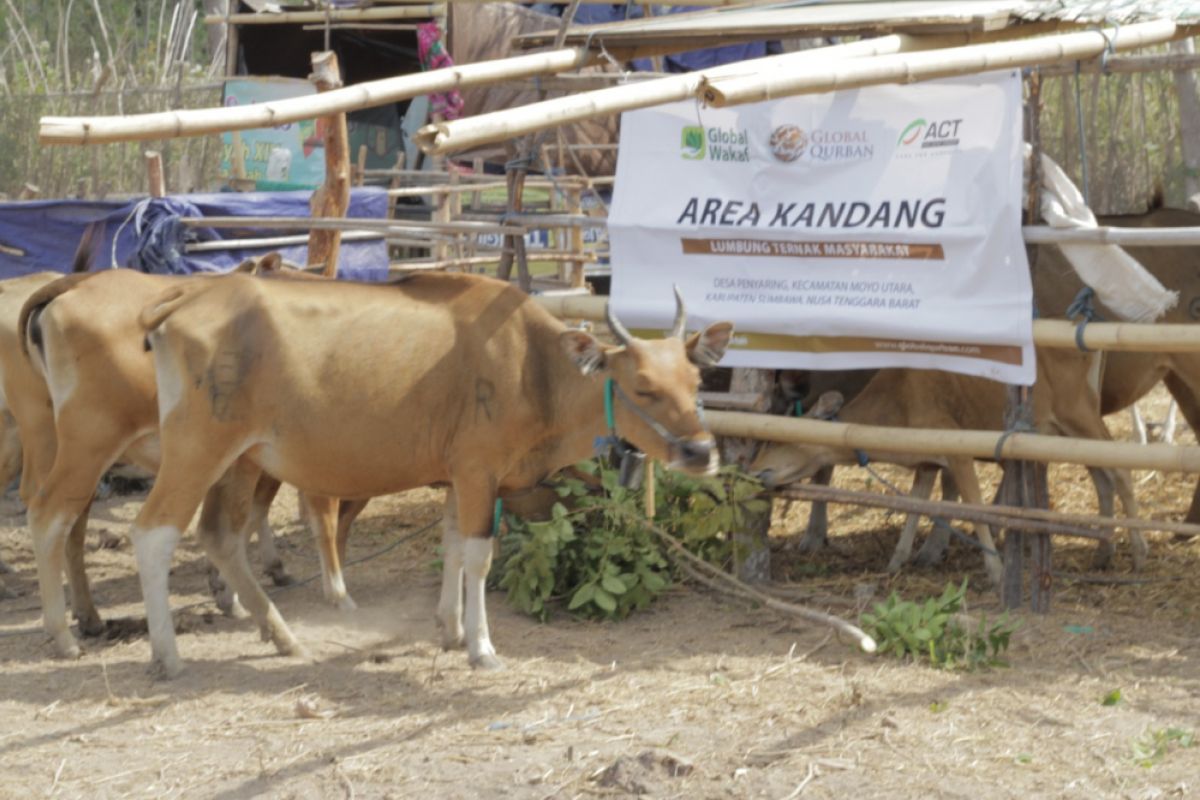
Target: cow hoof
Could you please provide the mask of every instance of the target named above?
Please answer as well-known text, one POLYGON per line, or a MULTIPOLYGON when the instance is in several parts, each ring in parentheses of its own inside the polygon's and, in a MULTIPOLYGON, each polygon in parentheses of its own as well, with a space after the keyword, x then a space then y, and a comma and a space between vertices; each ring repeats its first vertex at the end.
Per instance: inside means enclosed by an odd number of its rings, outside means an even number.
POLYGON ((153 659, 147 669, 147 674, 152 680, 157 681, 173 680, 179 677, 183 671, 183 664, 179 659, 165 660, 157 659, 153 659))
POLYGON ((505 665, 495 654, 486 653, 477 656, 471 657, 469 661, 470 666, 475 669, 485 671, 501 671, 505 669, 505 665))
POLYGON ((461 624, 454 626, 447 626, 440 617, 438 620, 438 627, 441 634, 441 646, 444 651, 451 651, 461 649, 465 643, 465 634, 461 624))
POLYGON ((99 637, 107 634, 107 625, 103 622, 99 616, 93 613, 85 618, 78 620, 78 624, 81 635, 85 637, 92 638, 99 637))
POLYGON ((278 587, 293 586, 296 582, 295 578, 288 573, 284 567, 281 561, 276 561, 267 567, 264 571, 267 576, 272 580, 274 586, 278 587))
POLYGON ((1111 546, 1107 547, 1102 546, 1096 553, 1092 561, 1092 569, 1098 571, 1108 570, 1111 566, 1113 553, 1111 546))
POLYGON ((1144 568, 1148 555, 1148 546, 1143 536, 1137 531, 1130 532, 1132 554, 1134 565, 1134 570, 1139 572, 1144 568))
POLYGON ((230 603, 224 604, 218 602, 218 607, 223 615, 231 619, 240 620, 249 618, 251 615, 234 595, 230 603))
POLYGON ((80 659, 81 653, 80 645, 70 633, 65 633, 58 636, 54 637, 54 642, 55 650, 59 658, 70 660, 80 659))
POLYGON ((902 558, 896 555, 889 562, 885 570, 890 574, 898 574, 903 568, 908 558, 902 558))
POLYGON ((353 599, 347 594, 335 602, 336 607, 341 611, 348 612, 357 610, 357 605, 353 599))

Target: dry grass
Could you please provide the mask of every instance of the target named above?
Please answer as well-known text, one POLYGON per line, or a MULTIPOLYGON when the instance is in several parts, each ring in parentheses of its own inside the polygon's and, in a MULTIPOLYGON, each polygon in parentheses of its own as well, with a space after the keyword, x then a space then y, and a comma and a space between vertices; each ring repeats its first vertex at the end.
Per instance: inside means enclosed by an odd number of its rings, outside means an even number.
MULTIPOLYGON (((276 602, 315 655, 312 662, 276 657, 246 623, 213 615, 194 539, 184 539, 171 580, 176 605, 201 604, 180 614, 180 647, 189 667, 181 680, 152 684, 143 672, 149 652, 145 638, 91 643, 79 662, 54 661, 38 628, 38 603, 23 519, 10 496, 0 504, 0 556, 18 570, 0 579, 23 595, 0 606, 0 797, 376 798, 381 797, 620 797, 641 789, 660 797, 1187 797, 1198 791, 1200 748, 1171 749, 1150 768, 1135 763, 1134 742, 1158 730, 1200 727, 1200 594, 1195 581, 1200 545, 1155 536, 1145 585, 1059 584, 1050 616, 1025 619, 1012 647, 1012 669, 962 675, 863 656, 827 633, 681 587, 649 611, 621 624, 584 623, 562 615, 544 626, 510 612, 499 595, 491 598, 493 636, 510 669, 498 674, 472 673, 463 653, 441 653, 434 642, 436 534, 432 531, 347 573, 360 610, 348 616, 324 607, 315 583, 281 593, 276 602), (1102 696, 1120 688, 1121 703, 1104 707, 1102 696)), ((855 597, 929 594, 964 574, 971 575, 973 610, 996 608, 976 554, 957 544, 947 565, 890 578, 882 572, 901 523, 898 515, 844 508, 833 511, 835 553, 803 558, 784 548, 776 554, 776 579, 792 581, 798 594, 830 596, 835 613, 851 613, 855 597)), ((374 503, 351 542, 351 557, 368 554, 437 517, 440 492, 424 490, 374 503)), ((128 545, 88 553, 98 603, 108 619, 142 614, 128 545)), ((1181 518, 1191 496, 1190 478, 1150 476, 1138 489, 1144 515, 1181 518)), ((318 564, 289 497, 275 511, 288 565, 298 577, 315 573, 318 564)), ((1095 504, 1083 471, 1056 467, 1052 486, 1058 507, 1081 512, 1095 504)), ((124 533, 138 502, 120 497, 97 511, 91 529, 124 533)), ((1083 571, 1091 548, 1064 543, 1055 550, 1057 567, 1083 571)), ((776 531, 799 528, 807 512, 796 507, 776 531)), ((847 469, 838 484, 862 485, 863 477, 847 469)), ((1128 553, 1121 552, 1115 576, 1128 577, 1128 553)))

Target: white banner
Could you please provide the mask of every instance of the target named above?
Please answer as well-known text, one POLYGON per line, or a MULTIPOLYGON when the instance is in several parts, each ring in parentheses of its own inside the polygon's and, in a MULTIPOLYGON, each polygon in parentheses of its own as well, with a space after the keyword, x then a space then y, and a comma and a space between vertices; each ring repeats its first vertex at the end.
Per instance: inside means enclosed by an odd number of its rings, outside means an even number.
POLYGON ((1020 230, 1022 186, 1021 82, 1014 71, 906 86, 881 86, 721 109, 704 108, 691 101, 623 114, 615 196, 609 217, 614 309, 627 327, 643 333, 670 328, 673 284, 678 284, 689 307, 689 329, 725 318, 736 323, 735 337, 723 366, 835 369, 894 366, 944 369, 1028 385, 1034 380, 1030 276, 1020 230))

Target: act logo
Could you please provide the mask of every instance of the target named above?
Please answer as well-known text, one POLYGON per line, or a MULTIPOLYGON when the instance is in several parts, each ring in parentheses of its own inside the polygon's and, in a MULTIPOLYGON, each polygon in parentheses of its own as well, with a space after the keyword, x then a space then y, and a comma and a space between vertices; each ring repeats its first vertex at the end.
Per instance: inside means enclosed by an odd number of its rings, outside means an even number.
POLYGON ((706 138, 704 128, 699 126, 686 126, 682 129, 681 138, 681 157, 689 160, 703 160, 706 155, 706 138))
POLYGON ((963 119, 926 120, 925 118, 916 118, 902 129, 897 141, 897 146, 907 148, 915 146, 924 149, 956 146, 960 143, 959 136, 959 129, 963 119))

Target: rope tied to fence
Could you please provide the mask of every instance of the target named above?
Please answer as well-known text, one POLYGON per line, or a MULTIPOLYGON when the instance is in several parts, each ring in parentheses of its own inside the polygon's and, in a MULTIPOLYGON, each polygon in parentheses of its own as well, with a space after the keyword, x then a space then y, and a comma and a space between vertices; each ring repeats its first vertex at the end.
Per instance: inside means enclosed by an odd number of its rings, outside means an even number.
POLYGON ((1084 286, 1076 295, 1066 310, 1065 314, 1067 318, 1073 320, 1077 318, 1080 320, 1075 330, 1075 341, 1078 348, 1081 352, 1095 352, 1087 347, 1084 342, 1084 331, 1088 323, 1103 320, 1103 318, 1095 308, 1095 290, 1089 286, 1084 286))

